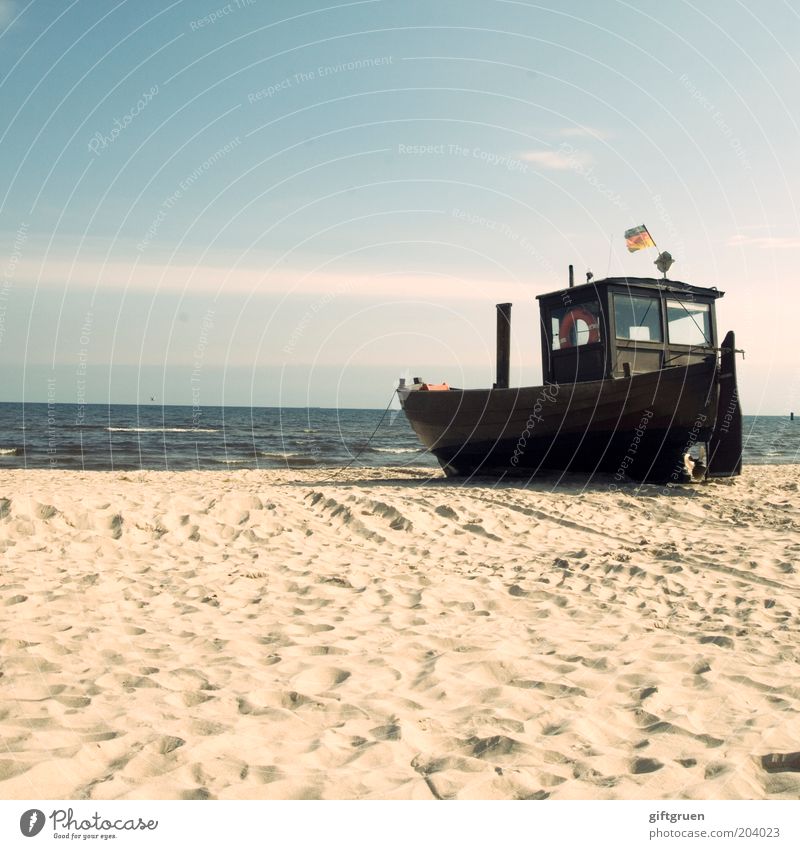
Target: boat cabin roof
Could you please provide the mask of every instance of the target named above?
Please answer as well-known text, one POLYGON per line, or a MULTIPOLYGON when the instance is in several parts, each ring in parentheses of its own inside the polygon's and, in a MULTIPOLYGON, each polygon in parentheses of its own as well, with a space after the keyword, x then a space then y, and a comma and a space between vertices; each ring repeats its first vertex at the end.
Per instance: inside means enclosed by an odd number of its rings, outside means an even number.
POLYGON ((659 278, 614 277, 596 280, 536 296, 538 300, 547 299, 569 293, 571 297, 579 298, 583 295, 593 293, 600 287, 608 286, 645 288, 661 293, 674 294, 681 293, 699 297, 715 299, 723 296, 724 292, 714 287, 709 288, 691 285, 683 282, 659 278))

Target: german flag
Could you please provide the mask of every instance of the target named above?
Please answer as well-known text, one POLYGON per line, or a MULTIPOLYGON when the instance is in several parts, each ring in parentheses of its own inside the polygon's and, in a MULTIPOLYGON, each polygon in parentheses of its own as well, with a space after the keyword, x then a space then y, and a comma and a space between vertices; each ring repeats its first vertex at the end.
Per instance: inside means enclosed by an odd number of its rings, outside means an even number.
POLYGON ((636 227, 626 230, 624 234, 628 251, 632 252, 656 246, 645 225, 641 225, 636 227))

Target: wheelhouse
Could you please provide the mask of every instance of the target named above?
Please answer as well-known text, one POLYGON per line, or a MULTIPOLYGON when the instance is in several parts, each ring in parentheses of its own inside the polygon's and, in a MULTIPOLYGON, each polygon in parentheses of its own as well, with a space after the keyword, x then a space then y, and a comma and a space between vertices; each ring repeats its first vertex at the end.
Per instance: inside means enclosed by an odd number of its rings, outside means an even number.
POLYGON ((587 283, 537 297, 540 304, 543 373, 545 380, 555 383, 568 383, 617 378, 658 371, 667 367, 689 365, 715 356, 718 343, 714 301, 725 293, 713 288, 704 288, 665 279, 618 277, 587 283))

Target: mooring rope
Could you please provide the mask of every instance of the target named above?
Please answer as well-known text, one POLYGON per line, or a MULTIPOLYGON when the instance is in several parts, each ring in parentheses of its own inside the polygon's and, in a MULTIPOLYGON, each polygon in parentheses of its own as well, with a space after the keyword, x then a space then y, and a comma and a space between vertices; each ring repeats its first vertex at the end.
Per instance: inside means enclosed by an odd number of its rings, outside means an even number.
POLYGON ((389 401, 372 433, 364 444, 357 453, 353 455, 347 464, 338 468, 334 473, 323 479, 320 484, 332 480, 352 466, 361 455, 369 447, 372 440, 375 436, 383 421, 390 409, 396 393, 398 389, 394 389, 390 397, 389 401))

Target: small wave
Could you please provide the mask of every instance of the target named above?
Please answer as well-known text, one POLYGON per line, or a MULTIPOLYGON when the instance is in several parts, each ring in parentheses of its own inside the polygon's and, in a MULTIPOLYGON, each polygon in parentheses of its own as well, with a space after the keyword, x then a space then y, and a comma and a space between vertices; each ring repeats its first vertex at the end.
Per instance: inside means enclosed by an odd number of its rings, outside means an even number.
POLYGON ((351 456, 354 455, 362 456, 366 454, 418 454, 425 453, 425 449, 420 448, 380 447, 373 445, 367 444, 363 443, 355 443, 344 446, 351 456))
POLYGON ((286 460, 287 459, 300 457, 306 455, 301 455, 291 454, 287 452, 276 451, 272 452, 268 451, 261 451, 257 453, 261 456, 270 459, 286 460))
POLYGON ((16 456, 20 453, 18 448, 0 448, 0 455, 11 455, 16 456))
POLYGON ((109 432, 123 432, 146 433, 218 433, 219 429, 210 428, 188 427, 119 427, 109 426, 105 428, 109 432))
POLYGON ((259 452, 261 457, 279 462, 284 463, 290 467, 311 466, 317 465, 317 459, 304 455, 291 454, 283 452, 259 452))
POLYGON ((323 453, 340 452, 348 450, 342 442, 332 440, 316 439, 287 439, 282 442, 284 447, 293 446, 299 449, 293 453, 323 453))

